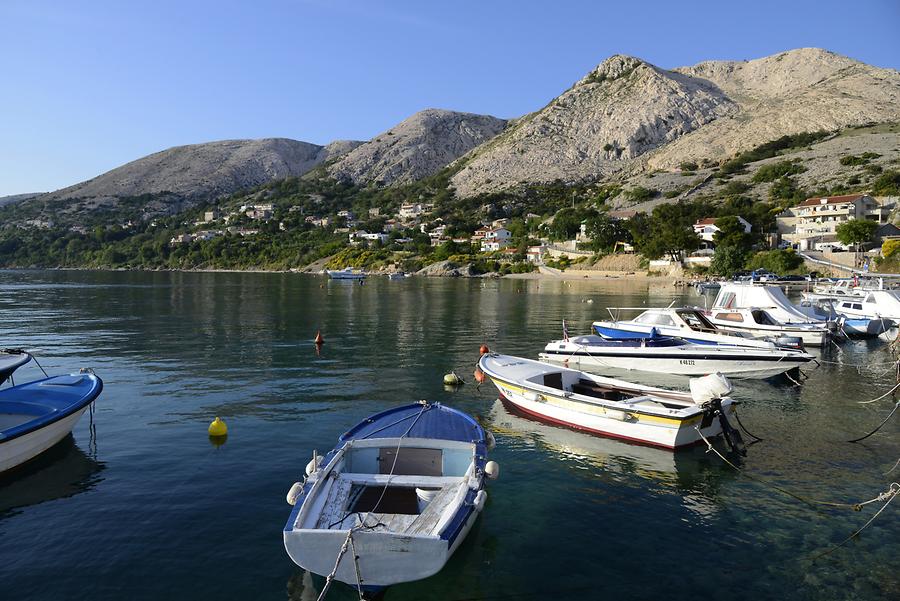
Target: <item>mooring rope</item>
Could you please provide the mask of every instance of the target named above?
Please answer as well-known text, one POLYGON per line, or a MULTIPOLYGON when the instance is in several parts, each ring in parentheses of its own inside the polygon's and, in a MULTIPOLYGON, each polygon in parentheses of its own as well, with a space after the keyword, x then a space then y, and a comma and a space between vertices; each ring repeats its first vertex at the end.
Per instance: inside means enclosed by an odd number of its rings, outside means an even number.
POLYGON ((866 528, 882 513, 891 502, 900 492, 900 484, 893 482, 886 492, 880 494, 874 499, 861 504, 860 505, 866 504, 877 501, 884 501, 884 505, 861 527, 855 531, 838 544, 824 551, 817 554, 808 560, 813 562, 832 553, 860 534, 866 528))
POLYGON ((832 502, 806 498, 787 490, 764 479, 752 475, 741 469, 720 453, 702 433, 699 427, 694 426, 701 439, 707 444, 707 452, 713 451, 720 459, 733 469, 747 477, 795 499, 814 508, 818 505, 843 508, 850 508, 858 511, 862 506, 873 501, 868 501, 856 504, 832 502))
POLYGON ((873 430, 867 434, 859 438, 847 441, 847 442, 852 443, 858 442, 867 438, 873 435, 881 429, 893 415, 897 410, 898 407, 900 407, 900 399, 895 403, 894 407, 885 419, 873 430))
POLYGON ((859 404, 870 404, 885 398, 890 395, 900 387, 900 381, 888 391, 882 395, 873 399, 865 401, 858 401, 859 404))
POLYGON ((745 433, 758 441, 763 441, 763 439, 752 433, 748 430, 746 428, 741 421, 738 415, 737 410, 735 404, 732 407, 732 412, 739 426, 745 433))
MULTIPOLYGON (((326 578, 325 584, 316 601, 323 601, 327 594, 334 579, 342 558, 347 551, 352 541, 352 535, 355 529, 356 528, 351 528, 348 532, 347 536, 342 545, 339 551, 334 567, 331 572, 326 578)), ((362 597, 361 590, 360 592, 360 600, 362 597)))

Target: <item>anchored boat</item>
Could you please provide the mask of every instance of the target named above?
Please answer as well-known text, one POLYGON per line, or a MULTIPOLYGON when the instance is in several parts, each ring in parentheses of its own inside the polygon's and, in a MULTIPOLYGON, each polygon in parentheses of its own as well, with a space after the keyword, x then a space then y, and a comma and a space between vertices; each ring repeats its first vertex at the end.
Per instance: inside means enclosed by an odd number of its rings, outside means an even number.
POLYGON ((610 340, 594 335, 584 335, 548 343, 539 357, 542 361, 560 363, 587 370, 606 368, 633 370, 692 376, 700 376, 717 372, 731 377, 748 378, 767 378, 792 370, 811 361, 813 357, 804 351, 786 348, 759 348, 693 344, 679 338, 654 336, 638 339, 610 340))
POLYGON ((792 323, 783 323, 774 318, 767 309, 757 308, 714 308, 706 314, 709 321, 721 329, 738 332, 743 332, 759 338, 776 337, 797 337, 807 346, 824 346, 831 338, 831 332, 824 322, 792 323))
POLYGON ((735 346, 758 348, 774 348, 779 347, 800 348, 803 343, 799 339, 788 337, 772 340, 759 339, 747 333, 730 331, 718 327, 710 322, 702 310, 692 307, 668 308, 608 308, 613 320, 593 322, 593 328, 597 334, 608 339, 648 338, 655 332, 660 335, 683 338, 689 342, 697 344, 735 346), (640 315, 630 320, 620 320, 617 315, 623 311, 643 311, 640 315))
POLYGON ((355 269, 351 267, 347 267, 341 270, 326 270, 327 275, 334 280, 361 280, 367 278, 367 273, 363 271, 355 269))
POLYGON ((286 500, 294 506, 283 533, 285 547, 292 560, 303 568, 327 578, 327 583, 335 579, 373 593, 390 585, 425 578, 439 571, 457 548, 483 508, 487 496, 483 480, 498 476, 498 465, 485 459, 491 437, 471 416, 449 407, 425 401, 388 410, 371 416, 340 437, 337 446, 324 457, 314 457, 307 466, 307 478, 293 485, 286 500))
POLYGON ((24 351, 16 349, 4 349, 0 351, 0 384, 2 384, 10 378, 15 370, 32 360, 32 356, 28 353, 24 351))
POLYGON ((79 373, 48 378, 0 390, 0 473, 25 463, 53 446, 70 433, 83 413, 102 391, 102 381, 92 373, 79 373))
POLYGON ((479 368, 494 384, 502 397, 523 412, 543 420, 606 436, 674 450, 724 433, 734 448, 741 444, 740 435, 729 424, 727 417, 733 414, 735 402, 727 396, 732 390, 727 380, 719 374, 691 380, 691 392, 681 392, 641 385, 507 355, 484 354, 479 361, 479 368))

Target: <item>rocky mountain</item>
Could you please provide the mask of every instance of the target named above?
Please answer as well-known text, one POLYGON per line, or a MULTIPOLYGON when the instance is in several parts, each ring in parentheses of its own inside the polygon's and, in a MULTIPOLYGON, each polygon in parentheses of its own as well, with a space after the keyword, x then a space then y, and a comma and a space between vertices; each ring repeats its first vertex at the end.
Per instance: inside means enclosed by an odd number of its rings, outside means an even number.
POLYGON ((41 193, 25 193, 21 194, 11 195, 0 197, 0 207, 7 205, 14 204, 34 197, 39 195, 41 193))
POLYGON ((506 126, 506 121, 489 116, 435 109, 427 109, 413 115, 395 126, 349 152, 327 169, 336 179, 352 181, 356 183, 376 183, 382 185, 407 183, 433 174, 474 148, 497 135, 506 126))
POLYGON ((500 135, 463 157, 461 169, 451 181, 460 196, 558 180, 576 182, 675 168, 681 161, 718 161, 786 134, 900 120, 900 72, 876 68, 820 49, 799 49, 752 61, 736 62, 713 61, 674 70, 663 70, 636 58, 617 55, 608 59, 541 110, 521 118, 500 135))
POLYGON ((83 199, 99 202, 145 194, 168 193, 183 200, 221 196, 278 179, 302 175, 324 161, 352 148, 355 143, 349 142, 334 143, 326 147, 284 138, 253 140, 230 140, 175 147, 133 161, 85 182, 38 197, 43 201, 83 199))

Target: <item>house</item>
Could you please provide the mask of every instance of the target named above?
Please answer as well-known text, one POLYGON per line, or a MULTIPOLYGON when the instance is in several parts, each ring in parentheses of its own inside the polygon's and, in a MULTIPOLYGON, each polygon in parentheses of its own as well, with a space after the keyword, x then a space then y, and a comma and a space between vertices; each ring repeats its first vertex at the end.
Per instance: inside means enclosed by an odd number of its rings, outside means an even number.
POLYGON ((368 209, 368 214, 370 219, 375 218, 380 216, 380 208, 376 207, 368 209))
POLYGON ((632 218, 637 214, 637 210, 615 210, 607 212, 607 216, 612 220, 619 221, 628 220, 632 218))
POLYGON ((384 232, 390 232, 400 228, 400 226, 396 219, 388 219, 384 224, 382 228, 384 232))
POLYGON ((358 230, 349 233, 348 237, 351 244, 357 245, 363 242, 368 242, 377 241, 385 244, 388 240, 388 235, 384 233, 369 233, 364 230, 358 230))
POLYGON ((185 244, 191 243, 194 239, 192 235, 188 233, 184 233, 171 238, 169 243, 170 245, 185 244))
POLYGON ((526 259, 530 262, 538 264, 543 264, 543 256, 547 251, 547 247, 544 245, 540 245, 538 246, 529 246, 526 251, 526 259))
MULTIPOLYGON (((719 218, 705 218, 697 221, 693 226, 694 232, 703 240, 707 242, 713 242, 715 234, 721 230, 715 225, 719 218)), ((737 218, 739 222, 743 227, 745 233, 750 233, 753 226, 739 215, 737 218)))
POLYGON ((866 194, 852 194, 827 197, 816 197, 807 199, 789 211, 779 214, 776 218, 776 224, 784 239, 794 244, 798 244, 802 250, 814 248, 816 244, 832 242, 836 240, 836 227, 842 223, 855 219, 868 219, 880 224, 886 224, 894 204, 887 199, 878 199, 866 194))
POLYGON ((356 218, 355 215, 352 211, 348 210, 342 210, 337 213, 337 216, 343 218, 349 222, 353 222, 356 218))
POLYGON ((204 213, 204 221, 206 223, 220 219, 223 216, 218 208, 215 208, 211 210, 204 213))
POLYGON ((222 235, 222 231, 208 230, 202 230, 204 231, 199 231, 192 235, 194 240, 205 241, 211 240, 217 236, 222 235))
POLYGON ((490 228, 485 231, 481 243, 481 252, 491 252, 500 250, 510 244, 511 236, 511 232, 505 228, 502 227, 498 228, 490 228))
POLYGON ((419 203, 408 203, 406 204, 402 204, 399 210, 398 215, 399 218, 404 221, 410 221, 415 219, 427 212, 429 206, 419 203))
POLYGON ((252 219, 263 220, 271 218, 274 211, 274 206, 271 204, 264 204, 262 205, 246 205, 241 208, 242 212, 248 217, 252 219))

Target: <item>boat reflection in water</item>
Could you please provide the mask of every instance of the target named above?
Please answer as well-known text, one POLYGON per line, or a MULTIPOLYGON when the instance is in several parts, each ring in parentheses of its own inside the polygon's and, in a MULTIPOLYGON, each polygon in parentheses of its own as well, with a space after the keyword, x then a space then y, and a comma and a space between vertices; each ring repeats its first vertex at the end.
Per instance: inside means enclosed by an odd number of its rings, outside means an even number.
POLYGON ((518 412, 514 406, 498 399, 494 402, 485 425, 498 437, 512 437, 525 444, 560 454, 565 458, 596 467, 608 475, 651 480, 670 493, 679 495, 683 506, 701 518, 711 517, 718 509, 716 480, 732 477, 715 458, 711 460, 704 447, 693 447, 675 452, 594 435, 545 423, 518 412), (716 474, 710 479, 710 471, 716 474))
POLYGON ((0 520, 16 513, 23 508, 58 499, 71 497, 91 489, 102 479, 98 475, 104 468, 103 464, 90 457, 76 445, 72 436, 69 435, 59 443, 33 460, 6 473, 0 479, 0 520))
POLYGON ((297 569, 292 575, 287 582, 287 596, 289 601, 317 601, 321 590, 315 585, 311 571, 297 569))

